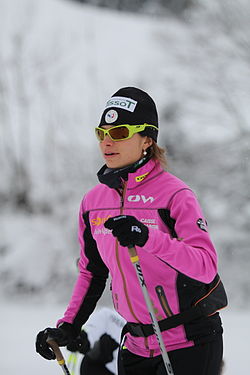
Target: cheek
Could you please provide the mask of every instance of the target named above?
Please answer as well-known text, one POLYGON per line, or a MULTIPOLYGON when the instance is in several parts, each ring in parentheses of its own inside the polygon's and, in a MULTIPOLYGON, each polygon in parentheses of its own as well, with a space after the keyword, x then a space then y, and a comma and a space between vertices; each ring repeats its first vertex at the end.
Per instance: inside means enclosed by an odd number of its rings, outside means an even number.
POLYGON ((100 151, 102 152, 104 148, 103 142, 99 142, 98 146, 100 151))
POLYGON ((135 161, 141 157, 141 152, 140 148, 135 146, 136 145, 132 146, 131 144, 131 147, 127 147, 125 153, 127 158, 131 160, 135 161))
POLYGON ((134 155, 141 155, 142 153, 142 145, 138 142, 137 142, 131 146, 131 150, 133 150, 134 155))

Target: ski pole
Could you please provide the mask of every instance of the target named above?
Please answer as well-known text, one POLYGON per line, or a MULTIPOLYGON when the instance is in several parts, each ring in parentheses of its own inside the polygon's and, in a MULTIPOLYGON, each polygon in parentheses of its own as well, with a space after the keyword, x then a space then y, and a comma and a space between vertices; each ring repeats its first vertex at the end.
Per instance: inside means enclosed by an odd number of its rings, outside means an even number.
POLYGON ((154 310, 146 285, 143 274, 140 264, 139 258, 136 250, 134 246, 130 245, 128 247, 130 258, 131 261, 135 268, 138 279, 143 293, 144 297, 148 310, 152 322, 152 326, 155 334, 157 338, 164 364, 166 369, 167 375, 174 375, 174 374, 168 354, 165 347, 160 329, 154 310))
POLYGON ((52 349, 56 357, 58 363, 61 367, 63 371, 66 375, 70 375, 70 373, 66 365, 65 360, 61 351, 56 341, 55 342, 52 338, 48 337, 47 342, 48 344, 52 349))

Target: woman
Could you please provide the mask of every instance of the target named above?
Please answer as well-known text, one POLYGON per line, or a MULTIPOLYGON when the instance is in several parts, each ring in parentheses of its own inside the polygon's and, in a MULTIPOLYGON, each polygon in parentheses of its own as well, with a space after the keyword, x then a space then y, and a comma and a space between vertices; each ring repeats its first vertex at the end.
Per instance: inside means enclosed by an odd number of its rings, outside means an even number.
POLYGON ((49 334, 62 346, 70 342, 80 331, 82 325, 87 321, 103 291, 109 271, 112 279, 112 293, 115 310, 128 322, 125 327, 123 345, 119 355, 125 375, 166 374, 159 348, 135 271, 130 260, 127 247, 131 245, 136 246, 143 273, 175 375, 219 375, 223 349, 221 320, 217 311, 227 304, 225 291, 217 273, 217 256, 207 230, 207 225, 194 193, 186 184, 161 168, 165 161, 163 150, 157 146, 158 126, 158 118, 155 103, 147 93, 137 88, 125 87, 117 91, 108 101, 96 131, 101 151, 106 163, 98 172, 99 184, 85 195, 81 204, 79 219, 79 239, 81 247, 80 272, 68 307, 63 318, 58 321, 56 329, 48 328, 37 335, 36 351, 49 360, 55 357, 45 342, 49 334))

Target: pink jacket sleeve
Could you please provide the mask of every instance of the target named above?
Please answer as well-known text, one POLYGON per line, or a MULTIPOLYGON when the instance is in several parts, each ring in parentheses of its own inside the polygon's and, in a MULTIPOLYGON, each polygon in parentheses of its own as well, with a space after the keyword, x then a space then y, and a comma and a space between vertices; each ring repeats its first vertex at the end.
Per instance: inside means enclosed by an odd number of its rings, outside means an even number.
POLYGON ((78 276, 73 291, 69 304, 62 319, 58 320, 57 326, 64 322, 70 323, 74 325, 76 331, 80 331, 81 327, 87 320, 94 309, 98 300, 101 296, 105 286, 108 275, 108 271, 101 259, 95 242, 92 236, 88 222, 88 213, 84 221, 84 205, 83 201, 80 208, 79 217, 79 230, 78 235, 80 246, 80 260, 78 265, 79 271, 78 276))
POLYGON ((149 228, 149 238, 144 247, 145 250, 161 259, 175 269, 180 272, 192 278, 205 283, 211 282, 217 273, 217 257, 215 249, 211 241, 201 209, 197 200, 193 192, 186 189, 175 194, 170 203, 169 207, 171 218, 175 220, 175 231, 178 238, 173 238, 168 234, 156 229, 149 228))

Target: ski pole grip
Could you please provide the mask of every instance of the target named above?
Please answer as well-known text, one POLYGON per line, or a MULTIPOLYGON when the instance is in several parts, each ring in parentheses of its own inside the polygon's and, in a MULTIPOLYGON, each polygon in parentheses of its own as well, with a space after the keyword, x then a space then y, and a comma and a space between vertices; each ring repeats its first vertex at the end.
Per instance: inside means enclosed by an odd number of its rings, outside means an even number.
POLYGON ((64 358, 60 349, 56 341, 55 341, 49 337, 48 336, 47 342, 48 344, 52 349, 56 357, 57 361, 60 365, 63 365, 65 362, 64 358))
POLYGON ((138 257, 137 252, 134 246, 133 245, 129 245, 128 248, 130 259, 132 263, 138 262, 139 258, 138 257))

